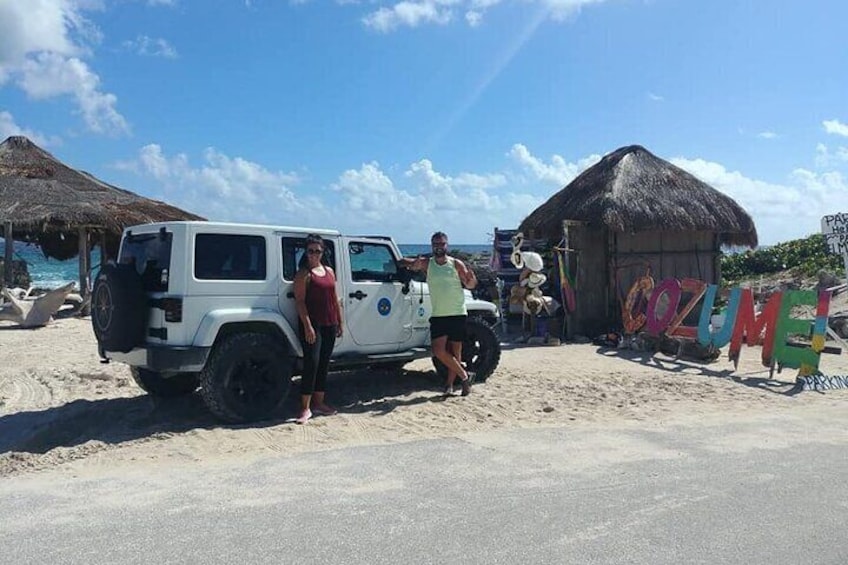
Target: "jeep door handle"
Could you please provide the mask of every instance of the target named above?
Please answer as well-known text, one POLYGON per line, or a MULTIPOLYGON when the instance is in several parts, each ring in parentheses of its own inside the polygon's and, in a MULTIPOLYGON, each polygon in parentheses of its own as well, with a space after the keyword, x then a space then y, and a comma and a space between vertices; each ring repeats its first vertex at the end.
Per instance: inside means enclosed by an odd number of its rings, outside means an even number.
POLYGON ((349 298, 355 298, 359 300, 361 300, 368 295, 364 293, 360 290, 358 290, 354 293, 349 293, 349 298))
POLYGON ((287 298, 291 299, 295 298, 295 296, 294 292, 288 292, 286 295, 287 298))

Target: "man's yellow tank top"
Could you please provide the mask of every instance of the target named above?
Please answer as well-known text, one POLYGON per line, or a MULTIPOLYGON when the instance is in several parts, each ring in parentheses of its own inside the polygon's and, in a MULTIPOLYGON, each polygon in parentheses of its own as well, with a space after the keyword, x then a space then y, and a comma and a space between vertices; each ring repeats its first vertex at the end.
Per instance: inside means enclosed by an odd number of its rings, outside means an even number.
POLYGON ((438 317, 448 316, 467 315, 464 292, 456 267, 454 263, 455 259, 447 256, 447 262, 443 265, 438 264, 434 258, 430 259, 427 272, 427 281, 429 289, 432 307, 432 312, 431 316, 438 317))

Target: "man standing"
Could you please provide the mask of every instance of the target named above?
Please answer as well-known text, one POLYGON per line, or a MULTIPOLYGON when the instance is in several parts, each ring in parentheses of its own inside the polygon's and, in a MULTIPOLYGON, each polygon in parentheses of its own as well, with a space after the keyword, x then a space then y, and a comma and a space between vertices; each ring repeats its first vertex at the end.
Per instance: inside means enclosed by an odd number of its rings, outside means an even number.
POLYGON ((452 395, 455 378, 459 376, 462 386, 462 396, 467 396, 470 392, 473 375, 469 374, 461 364, 462 351, 467 313, 463 288, 472 289, 477 286, 477 278, 473 271, 461 261, 448 255, 448 239, 445 233, 438 231, 431 236, 432 257, 402 258, 402 266, 417 271, 425 271, 428 284, 432 307, 430 322, 431 342, 433 355, 443 363, 448 371, 445 394, 452 395))

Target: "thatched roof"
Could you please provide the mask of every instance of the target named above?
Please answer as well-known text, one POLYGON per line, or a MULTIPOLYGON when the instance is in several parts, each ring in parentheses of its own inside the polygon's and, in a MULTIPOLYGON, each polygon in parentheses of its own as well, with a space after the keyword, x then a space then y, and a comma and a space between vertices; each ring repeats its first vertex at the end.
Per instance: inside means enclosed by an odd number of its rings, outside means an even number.
POLYGON ((79 227, 87 227, 107 234, 107 246, 116 248, 122 230, 128 226, 157 221, 188 220, 203 220, 204 218, 159 201, 151 200, 101 181, 88 173, 70 168, 23 136, 11 136, 0 145, 0 226, 11 220, 14 239, 36 241, 47 256, 65 260, 76 255, 79 227))
POLYGON ((589 168, 524 219, 519 228, 526 234, 532 230, 536 237, 557 239, 562 235, 562 220, 577 220, 618 232, 663 231, 673 232, 706 231, 719 233, 722 244, 757 246, 757 234, 752 218, 732 199, 680 168, 654 155, 638 144, 620 148, 604 156, 600 162, 589 168))

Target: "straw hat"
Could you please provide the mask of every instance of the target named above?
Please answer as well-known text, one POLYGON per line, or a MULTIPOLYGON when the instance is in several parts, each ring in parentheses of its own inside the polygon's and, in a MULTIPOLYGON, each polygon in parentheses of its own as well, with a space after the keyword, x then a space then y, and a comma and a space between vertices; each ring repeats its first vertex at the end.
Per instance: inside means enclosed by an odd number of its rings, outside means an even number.
POLYGON ((527 278, 527 285, 532 288, 538 287, 542 285, 546 282, 546 275, 541 273, 533 272, 527 278))

